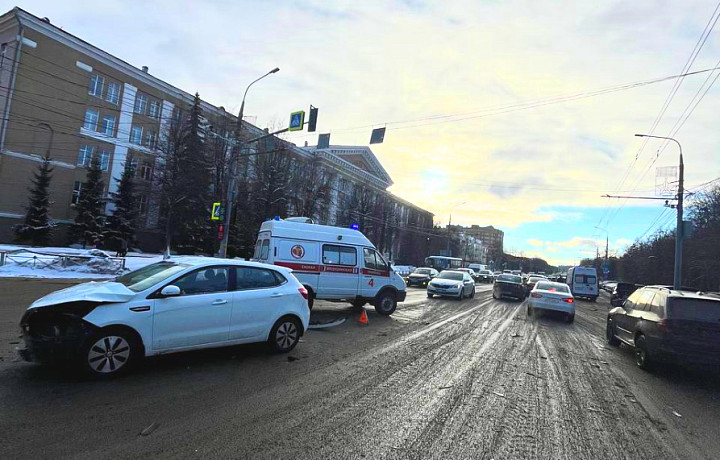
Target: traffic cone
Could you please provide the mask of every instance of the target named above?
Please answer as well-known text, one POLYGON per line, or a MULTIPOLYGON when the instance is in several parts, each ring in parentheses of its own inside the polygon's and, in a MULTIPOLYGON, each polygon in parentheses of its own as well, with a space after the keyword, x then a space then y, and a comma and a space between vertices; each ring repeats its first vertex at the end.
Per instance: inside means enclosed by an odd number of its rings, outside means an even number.
POLYGON ((359 321, 359 323, 364 325, 368 325, 368 318, 367 313, 365 309, 363 309, 358 321, 359 321))

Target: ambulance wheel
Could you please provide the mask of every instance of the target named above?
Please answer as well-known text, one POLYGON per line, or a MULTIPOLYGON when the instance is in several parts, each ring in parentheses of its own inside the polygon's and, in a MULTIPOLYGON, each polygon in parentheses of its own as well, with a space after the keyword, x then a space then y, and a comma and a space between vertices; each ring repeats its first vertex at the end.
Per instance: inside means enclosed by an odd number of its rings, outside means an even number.
POLYGON ((359 310, 363 308, 366 303, 366 301, 362 300, 355 300, 351 302, 354 309, 355 309, 359 310))
POLYGON ((394 293, 388 290, 380 293, 376 298, 374 302, 374 306, 377 313, 387 316, 392 314, 395 310, 397 306, 397 301, 394 293))
POLYGON ((308 286, 303 286, 307 289, 308 293, 308 307, 311 311, 312 310, 314 302, 315 295, 311 288, 308 286))

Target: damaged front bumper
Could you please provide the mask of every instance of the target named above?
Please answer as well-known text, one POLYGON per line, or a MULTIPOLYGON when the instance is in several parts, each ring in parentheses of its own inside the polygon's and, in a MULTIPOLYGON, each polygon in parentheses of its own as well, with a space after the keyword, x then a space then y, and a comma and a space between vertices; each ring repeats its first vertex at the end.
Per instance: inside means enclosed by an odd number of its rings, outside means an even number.
POLYGON ((80 350, 86 339, 97 331, 97 327, 82 319, 95 305, 84 304, 67 304, 40 308, 28 310, 23 317, 20 325, 23 335, 24 347, 17 348, 17 353, 21 359, 26 361, 43 362, 49 363, 73 359, 77 357, 80 350))

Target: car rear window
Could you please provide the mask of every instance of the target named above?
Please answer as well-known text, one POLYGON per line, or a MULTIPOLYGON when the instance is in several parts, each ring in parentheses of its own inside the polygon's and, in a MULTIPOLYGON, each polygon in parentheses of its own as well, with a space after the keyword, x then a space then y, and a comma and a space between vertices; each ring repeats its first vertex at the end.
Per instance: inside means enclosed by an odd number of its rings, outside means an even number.
POLYGON ((553 291, 558 292, 565 293, 569 293, 569 288, 565 285, 555 284, 543 282, 538 282, 536 285, 536 289, 541 290, 553 291))
POLYGON ((706 322, 715 322, 720 321, 720 302, 712 300, 678 298, 674 297, 669 299, 668 304, 668 317, 672 319, 701 321, 706 322))
POLYGON ((522 283, 522 279, 520 276, 505 274, 503 274, 498 276, 497 280, 500 281, 515 283, 522 283))

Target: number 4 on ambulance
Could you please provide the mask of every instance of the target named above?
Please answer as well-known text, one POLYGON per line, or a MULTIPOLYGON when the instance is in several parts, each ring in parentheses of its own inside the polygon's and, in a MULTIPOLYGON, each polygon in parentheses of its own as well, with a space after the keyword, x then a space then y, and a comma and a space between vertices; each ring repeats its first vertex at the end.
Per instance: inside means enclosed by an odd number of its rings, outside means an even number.
POLYGON ((374 279, 370 279, 368 283, 369 286, 372 287, 374 286, 374 279))

